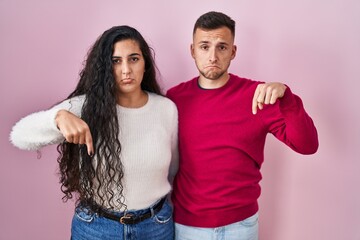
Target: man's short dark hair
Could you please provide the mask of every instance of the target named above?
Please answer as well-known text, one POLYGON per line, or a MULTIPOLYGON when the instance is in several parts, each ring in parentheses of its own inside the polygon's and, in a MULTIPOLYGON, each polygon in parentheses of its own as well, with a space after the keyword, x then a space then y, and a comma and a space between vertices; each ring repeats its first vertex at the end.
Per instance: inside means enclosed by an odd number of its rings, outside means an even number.
POLYGON ((229 28, 234 38, 235 36, 235 21, 225 14, 220 12, 210 11, 200 16, 197 20, 194 26, 193 33, 194 35, 196 30, 196 29, 200 28, 201 29, 208 30, 212 30, 217 29, 222 27, 226 27, 229 28))

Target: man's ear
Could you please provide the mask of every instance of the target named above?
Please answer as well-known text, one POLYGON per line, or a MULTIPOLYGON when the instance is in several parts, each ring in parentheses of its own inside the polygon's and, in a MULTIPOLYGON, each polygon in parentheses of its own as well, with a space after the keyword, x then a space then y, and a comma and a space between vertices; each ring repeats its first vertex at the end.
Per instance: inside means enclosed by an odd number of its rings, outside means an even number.
POLYGON ((194 55, 194 46, 192 43, 190 46, 191 55, 194 59, 195 58, 194 55))
POLYGON ((237 47, 236 45, 233 45, 232 50, 231 60, 233 60, 234 59, 236 55, 237 47))

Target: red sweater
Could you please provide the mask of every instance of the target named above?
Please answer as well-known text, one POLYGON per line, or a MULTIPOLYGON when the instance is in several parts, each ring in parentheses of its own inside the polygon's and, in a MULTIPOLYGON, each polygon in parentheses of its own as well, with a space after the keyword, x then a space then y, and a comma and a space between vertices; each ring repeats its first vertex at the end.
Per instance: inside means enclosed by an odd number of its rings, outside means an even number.
POLYGON ((219 227, 246 219, 258 211, 257 199, 260 195, 260 184, 261 176, 260 169, 264 159, 264 148, 266 136, 269 132, 297 152, 303 154, 310 154, 315 153, 318 147, 318 141, 317 132, 312 120, 305 111, 301 100, 298 96, 294 95, 288 87, 284 96, 273 105, 267 105, 255 115, 252 114, 252 100, 256 87, 260 82, 249 80, 230 74, 230 78, 226 85, 217 89, 203 89, 199 87, 197 77, 187 82, 179 84, 168 91, 167 96, 177 104, 179 116, 179 142, 180 164, 179 171, 174 181, 172 200, 174 205, 174 218, 177 223, 198 227, 219 227))

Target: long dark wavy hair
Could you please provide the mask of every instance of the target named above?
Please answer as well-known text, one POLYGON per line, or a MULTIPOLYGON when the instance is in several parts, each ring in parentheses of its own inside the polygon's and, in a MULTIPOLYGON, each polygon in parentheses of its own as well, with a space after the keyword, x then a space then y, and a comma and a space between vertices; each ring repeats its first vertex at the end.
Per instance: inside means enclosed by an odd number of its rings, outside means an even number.
POLYGON ((116 83, 113 73, 112 55, 114 50, 114 44, 119 41, 131 39, 138 43, 145 60, 145 71, 141 85, 141 88, 146 91, 162 95, 160 88, 157 82, 157 76, 158 70, 155 64, 154 57, 154 51, 148 45, 141 34, 134 28, 127 26, 115 26, 104 32, 96 41, 89 51, 83 68, 80 74, 80 79, 75 89, 67 98, 68 99, 81 95, 85 95, 85 99, 81 113, 81 118, 88 124, 93 138, 94 152, 93 156, 88 155, 85 145, 81 145, 64 142, 58 145, 57 149, 59 153, 58 161, 60 168, 60 177, 61 189, 64 194, 63 200, 72 199, 75 193, 77 203, 88 207, 95 212, 101 213, 104 205, 111 209, 127 206, 124 203, 122 179, 124 174, 123 166, 120 158, 121 146, 119 139, 119 120, 117 114, 117 104, 116 100, 117 90, 116 83))

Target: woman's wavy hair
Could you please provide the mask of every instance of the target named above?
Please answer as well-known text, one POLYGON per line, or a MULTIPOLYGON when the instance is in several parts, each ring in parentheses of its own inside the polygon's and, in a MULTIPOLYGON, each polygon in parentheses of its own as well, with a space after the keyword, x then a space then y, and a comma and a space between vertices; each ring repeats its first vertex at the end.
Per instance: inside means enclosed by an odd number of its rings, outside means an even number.
POLYGON ((88 125, 92 134, 94 149, 94 155, 89 157, 85 145, 80 145, 64 142, 58 145, 58 150, 59 154, 58 161, 60 168, 60 177, 61 189, 64 194, 63 200, 72 199, 75 193, 77 202, 84 206, 88 207, 95 212, 101 213, 103 206, 112 209, 126 206, 124 202, 122 179, 124 175, 124 169, 120 158, 121 146, 119 139, 119 125, 120 123, 117 114, 117 104, 116 100, 117 90, 116 83, 113 73, 112 55, 114 50, 114 44, 119 41, 131 39, 138 43, 145 60, 145 71, 141 85, 141 88, 146 91, 162 95, 160 88, 157 82, 157 76, 158 70, 155 64, 154 57, 154 51, 148 45, 141 34, 134 28, 127 26, 115 26, 104 32, 96 41, 89 51, 82 70, 80 73, 80 79, 75 89, 67 98, 68 99, 81 95, 86 95, 85 100, 82 108, 81 117, 88 125))

